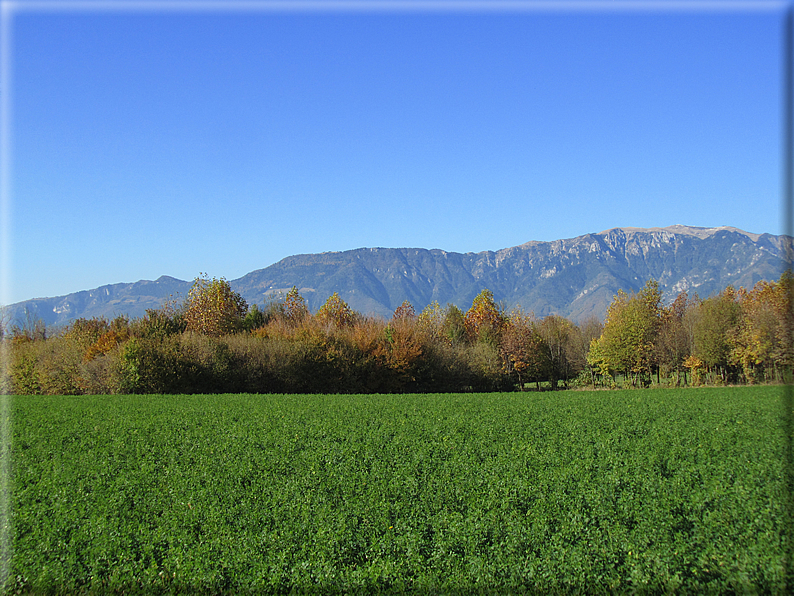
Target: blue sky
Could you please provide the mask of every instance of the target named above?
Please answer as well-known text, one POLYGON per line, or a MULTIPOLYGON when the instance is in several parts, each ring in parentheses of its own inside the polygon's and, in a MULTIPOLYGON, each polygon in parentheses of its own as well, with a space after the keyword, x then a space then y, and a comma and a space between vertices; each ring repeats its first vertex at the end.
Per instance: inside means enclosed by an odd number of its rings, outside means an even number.
POLYGON ((290 255, 376 246, 437 248, 459 252, 496 250, 534 240, 555 240, 620 226, 731 225, 753 232, 782 233, 782 4, 760 3, 761 10, 710 4, 623 3, 620 11, 601 3, 546 10, 540 4, 504 9, 396 4, 389 10, 367 10, 367 4, 286 10, 252 4, 221 10, 194 3, 103 3, 96 9, 53 9, 54 3, 5 3, 5 80, 12 93, 6 100, 3 303, 170 275, 188 281, 202 272, 231 280, 290 255))

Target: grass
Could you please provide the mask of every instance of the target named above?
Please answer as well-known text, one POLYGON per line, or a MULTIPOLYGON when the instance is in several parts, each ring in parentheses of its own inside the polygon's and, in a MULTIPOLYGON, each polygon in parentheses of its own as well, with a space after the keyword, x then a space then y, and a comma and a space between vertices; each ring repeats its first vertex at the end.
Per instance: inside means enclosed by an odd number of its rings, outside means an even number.
POLYGON ((779 386, 706 389, 486 394, 297 396, 278 395, 12 397, 11 566, 5 593, 405 593, 748 593, 785 593, 787 501, 783 399, 779 386))

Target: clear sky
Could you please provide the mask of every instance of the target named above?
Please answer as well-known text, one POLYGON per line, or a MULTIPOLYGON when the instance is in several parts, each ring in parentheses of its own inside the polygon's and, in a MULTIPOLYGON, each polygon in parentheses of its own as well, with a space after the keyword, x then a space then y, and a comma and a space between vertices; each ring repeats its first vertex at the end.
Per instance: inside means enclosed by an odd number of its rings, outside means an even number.
POLYGON ((496 250, 535 240, 555 240, 622 226, 730 225, 752 232, 782 233, 782 35, 785 3, 698 4, 624 3, 567 4, 565 9, 525 3, 516 7, 417 2, 390 5, 317 3, 290 10, 252 3, 220 9, 194 2, 107 2, 92 8, 22 1, 4 4, 5 143, 3 301, 7 303, 167 275, 190 281, 202 272, 231 280, 291 255, 378 246, 437 248, 458 252, 496 250))

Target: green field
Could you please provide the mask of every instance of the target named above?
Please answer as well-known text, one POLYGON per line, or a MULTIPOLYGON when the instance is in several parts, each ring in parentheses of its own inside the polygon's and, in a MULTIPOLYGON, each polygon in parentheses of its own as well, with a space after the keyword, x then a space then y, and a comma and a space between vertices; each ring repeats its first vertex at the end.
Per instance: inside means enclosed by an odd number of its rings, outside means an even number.
POLYGON ((785 593, 787 504, 783 393, 780 387, 710 389, 423 395, 264 395, 11 397, 11 561, 5 593, 373 593, 785 593))

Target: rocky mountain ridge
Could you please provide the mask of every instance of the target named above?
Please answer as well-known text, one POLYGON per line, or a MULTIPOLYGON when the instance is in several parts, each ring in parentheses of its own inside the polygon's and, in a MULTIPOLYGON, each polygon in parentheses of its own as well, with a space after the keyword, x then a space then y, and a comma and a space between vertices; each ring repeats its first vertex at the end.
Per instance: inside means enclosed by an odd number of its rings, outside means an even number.
MULTIPOLYGON (((358 312, 387 316, 407 298, 418 311, 434 300, 444 305, 450 302, 466 310, 482 288, 489 288, 506 307, 519 306, 540 316, 555 313, 578 321, 589 316, 602 317, 617 290, 636 291, 652 278, 657 280, 668 302, 683 290, 707 297, 730 285, 751 287, 759 280, 775 280, 793 261, 787 254, 790 237, 751 233, 729 226, 707 228, 678 225, 661 228, 618 228, 550 242, 534 241, 496 251, 463 254, 436 249, 406 248, 363 248, 345 251, 290 256, 266 268, 255 270, 229 283, 251 304, 261 304, 269 298, 296 285, 314 311, 335 291, 358 312)), ((142 316, 146 309, 159 307, 168 297, 185 297, 191 283, 163 275, 157 280, 107 286, 54 298, 38 298, 8 306, 9 315, 17 321, 36 316, 49 325, 62 325, 78 317, 127 315, 133 317, 142 316)))

